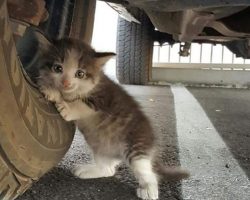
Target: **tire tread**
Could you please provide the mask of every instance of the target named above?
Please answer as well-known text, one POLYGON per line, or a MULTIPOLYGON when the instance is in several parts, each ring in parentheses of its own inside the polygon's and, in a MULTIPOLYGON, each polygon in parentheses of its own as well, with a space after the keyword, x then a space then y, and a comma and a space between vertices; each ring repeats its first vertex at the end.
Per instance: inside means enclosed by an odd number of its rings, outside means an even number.
POLYGON ((117 56, 116 71, 117 77, 120 83, 125 84, 146 84, 149 79, 149 73, 152 62, 153 36, 152 38, 153 26, 148 17, 140 10, 133 10, 134 14, 141 23, 142 24, 138 24, 133 22, 129 22, 122 18, 118 18, 117 43, 117 56))

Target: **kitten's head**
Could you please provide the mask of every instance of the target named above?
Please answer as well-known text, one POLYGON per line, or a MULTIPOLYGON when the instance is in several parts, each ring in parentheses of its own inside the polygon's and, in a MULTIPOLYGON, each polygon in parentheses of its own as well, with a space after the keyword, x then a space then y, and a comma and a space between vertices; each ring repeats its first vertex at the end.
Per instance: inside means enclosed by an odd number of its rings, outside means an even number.
POLYGON ((39 67, 39 71, 38 84, 46 84, 50 86, 59 90, 65 99, 72 100, 76 98, 84 96, 95 87, 99 80, 102 73, 102 68, 109 59, 115 55, 114 53, 106 52, 97 52, 88 45, 78 40, 67 38, 62 39, 51 42, 46 39, 42 34, 38 33, 37 37, 39 41, 40 50, 42 51, 43 59, 42 65, 39 67))

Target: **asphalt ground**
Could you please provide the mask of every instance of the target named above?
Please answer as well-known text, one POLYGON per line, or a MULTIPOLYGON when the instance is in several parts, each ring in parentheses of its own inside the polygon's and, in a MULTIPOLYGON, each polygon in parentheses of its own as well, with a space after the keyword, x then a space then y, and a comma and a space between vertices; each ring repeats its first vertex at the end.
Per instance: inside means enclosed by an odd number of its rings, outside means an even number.
MULTIPOLYGON (((176 165, 181 166, 187 169, 191 172, 191 177, 181 183, 171 183, 166 180, 160 185, 160 199, 163 200, 211 200, 250 200, 250 91, 238 89, 204 88, 187 88, 180 86, 165 87, 155 86, 125 86, 126 90, 139 102, 142 108, 150 119, 158 139, 159 145, 162 149, 162 158, 167 165, 172 166, 176 165)), ((71 147, 61 162, 53 169, 45 175, 37 182, 25 193, 17 200, 137 200, 135 190, 138 185, 129 169, 124 165, 119 166, 115 177, 90 180, 82 180, 73 176, 70 171, 75 164, 91 162, 91 154, 81 134, 77 132, 71 147)))

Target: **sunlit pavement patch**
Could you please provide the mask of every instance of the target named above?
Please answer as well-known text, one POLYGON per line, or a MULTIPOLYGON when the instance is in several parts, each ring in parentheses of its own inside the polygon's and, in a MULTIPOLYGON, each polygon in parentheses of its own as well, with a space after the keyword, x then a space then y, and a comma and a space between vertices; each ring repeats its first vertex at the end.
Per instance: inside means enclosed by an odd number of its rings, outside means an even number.
POLYGON ((175 106, 176 118, 176 122, 180 152, 180 161, 182 166, 188 169, 191 173, 191 178, 183 182, 182 189, 183 195, 183 199, 202 200, 250 200, 250 181, 246 175, 232 155, 215 128, 198 102, 186 88, 181 86, 172 86, 171 89, 173 93, 175 106))

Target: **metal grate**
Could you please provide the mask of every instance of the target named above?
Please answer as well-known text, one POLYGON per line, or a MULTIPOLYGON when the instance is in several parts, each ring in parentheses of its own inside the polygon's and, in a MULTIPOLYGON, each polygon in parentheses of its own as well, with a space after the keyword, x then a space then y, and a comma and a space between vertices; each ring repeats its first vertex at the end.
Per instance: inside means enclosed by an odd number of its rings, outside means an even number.
POLYGON ((181 57, 179 54, 180 44, 169 45, 159 46, 157 42, 154 46, 153 63, 153 67, 174 68, 181 69, 179 68, 189 69, 193 69, 216 70, 250 70, 250 59, 237 58, 234 54, 229 51, 225 46, 217 44, 218 45, 206 44, 200 44, 194 43, 191 45, 190 54, 188 57, 181 57))

